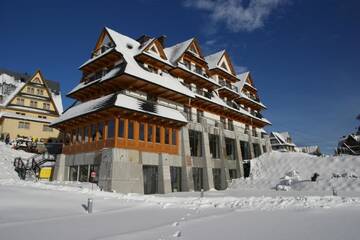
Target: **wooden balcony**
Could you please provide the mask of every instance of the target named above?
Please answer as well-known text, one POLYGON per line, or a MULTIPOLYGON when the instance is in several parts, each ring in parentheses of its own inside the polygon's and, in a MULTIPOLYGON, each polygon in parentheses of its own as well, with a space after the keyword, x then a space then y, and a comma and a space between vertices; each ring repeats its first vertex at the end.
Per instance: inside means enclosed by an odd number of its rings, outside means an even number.
POLYGON ((84 75, 86 75, 90 73, 95 72, 103 68, 113 66, 114 63, 122 59, 122 55, 119 53, 114 49, 108 49, 108 50, 101 54, 92 58, 82 65, 79 69, 82 70, 84 75))

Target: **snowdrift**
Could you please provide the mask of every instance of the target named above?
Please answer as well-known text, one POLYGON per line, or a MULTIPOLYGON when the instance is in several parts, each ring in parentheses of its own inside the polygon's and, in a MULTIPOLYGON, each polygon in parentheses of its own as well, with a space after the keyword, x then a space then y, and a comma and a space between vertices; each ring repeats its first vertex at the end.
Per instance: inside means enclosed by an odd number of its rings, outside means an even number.
POLYGON ((258 158, 251 160, 251 167, 250 178, 246 179, 241 179, 235 180, 231 186, 232 189, 249 188, 266 189, 308 191, 331 191, 335 189, 338 191, 353 191, 360 192, 360 157, 347 155, 341 156, 323 157, 319 157, 303 153, 281 152, 274 151, 263 155, 258 158), (318 180, 315 183, 310 181, 315 172, 319 174, 318 180))

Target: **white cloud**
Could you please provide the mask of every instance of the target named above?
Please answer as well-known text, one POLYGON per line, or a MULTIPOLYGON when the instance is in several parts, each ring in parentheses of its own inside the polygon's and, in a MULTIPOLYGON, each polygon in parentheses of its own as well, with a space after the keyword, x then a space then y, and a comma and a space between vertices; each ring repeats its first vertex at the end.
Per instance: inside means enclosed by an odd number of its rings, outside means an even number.
POLYGON ((238 74, 248 71, 248 68, 246 66, 236 65, 234 67, 236 73, 238 74))
POLYGON ((226 25, 226 27, 232 31, 236 32, 243 31, 252 31, 263 27, 265 22, 273 11, 288 1, 288 0, 218 0, 185 0, 185 7, 192 7, 209 12, 210 13, 210 17, 215 23, 222 22, 226 25))

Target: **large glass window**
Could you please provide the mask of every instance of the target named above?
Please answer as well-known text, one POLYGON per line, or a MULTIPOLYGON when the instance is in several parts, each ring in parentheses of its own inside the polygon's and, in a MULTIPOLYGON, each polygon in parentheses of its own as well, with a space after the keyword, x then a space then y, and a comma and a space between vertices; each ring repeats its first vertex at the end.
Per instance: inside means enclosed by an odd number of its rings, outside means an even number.
POLYGON ((172 129, 172 145, 176 145, 177 143, 177 134, 176 136, 177 130, 176 129, 172 129))
POLYGON ((119 119, 118 135, 118 137, 123 138, 124 136, 124 129, 125 123, 124 119, 119 119))
POLYGON ((145 125, 144 123, 140 123, 139 126, 139 139, 140 141, 144 141, 145 139, 145 125))
POLYGON ((70 166, 69 169, 69 181, 78 181, 78 166, 70 166))
POLYGON ((87 165, 80 165, 79 168, 79 181, 82 182, 88 182, 89 178, 88 179, 89 175, 89 166, 87 165))
POLYGON ((242 159, 245 160, 251 159, 250 148, 249 143, 244 141, 240 141, 241 152, 242 154, 242 159))
POLYGON ((128 124, 128 139, 134 139, 134 121, 130 121, 129 119, 128 124))
POLYGON ((154 141, 152 140, 153 138, 153 125, 148 125, 148 137, 147 141, 150 142, 154 141))
POLYGON ((220 158, 220 146, 219 135, 209 134, 209 141, 210 153, 212 154, 212 158, 216 158, 216 159, 220 158))
POLYGON ((219 168, 215 168, 211 169, 213 170, 213 177, 214 187, 216 190, 220 190, 222 189, 221 184, 221 169, 219 168))
POLYGON ((83 132, 84 130, 83 135, 83 139, 86 144, 89 140, 89 135, 88 137, 89 131, 89 127, 85 126, 87 127, 84 127, 83 132))
POLYGON ((103 140, 103 135, 104 123, 103 122, 99 122, 98 126, 98 130, 97 135, 98 133, 98 138, 99 140, 103 140))
POLYGON ((161 139, 160 134, 161 136, 160 131, 160 127, 156 126, 156 143, 160 143, 160 137, 161 139))
POLYGON ((171 184, 172 192, 178 192, 182 191, 181 178, 182 180, 181 171, 181 167, 170 167, 171 184))
POLYGON ((99 173, 99 165, 90 165, 90 172, 89 181, 93 183, 98 183, 99 173), (93 177, 95 178, 91 177, 91 173, 94 172, 95 172, 95 177, 93 177))
POLYGON ((201 157, 202 155, 202 133, 198 131, 193 130, 189 130, 189 136, 190 146, 191 156, 201 157))
POLYGON ((96 124, 92 124, 91 127, 91 139, 93 143, 96 139, 96 124))
POLYGON ((225 137, 226 149, 226 156, 228 160, 235 160, 235 141, 234 139, 226 138, 225 137))
POLYGON ((168 138, 170 138, 169 133, 170 135, 170 131, 169 128, 165 128, 165 144, 169 144, 170 143, 170 139, 168 138))
POLYGON ((204 189, 203 174, 203 168, 194 168, 196 167, 192 168, 193 172, 194 189, 196 191, 201 191, 199 190, 204 189))
POLYGON ((107 138, 111 138, 110 139, 114 138, 115 130, 115 123, 114 119, 110 119, 108 122, 107 133, 107 138))
POLYGON ((255 157, 259 157, 261 154, 260 144, 256 143, 253 143, 254 153, 255 157))

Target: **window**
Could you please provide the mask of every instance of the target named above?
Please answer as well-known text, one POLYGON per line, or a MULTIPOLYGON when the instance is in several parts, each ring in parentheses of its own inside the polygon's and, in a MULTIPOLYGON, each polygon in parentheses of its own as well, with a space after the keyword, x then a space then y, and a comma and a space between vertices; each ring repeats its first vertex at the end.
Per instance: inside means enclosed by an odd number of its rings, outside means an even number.
POLYGON ((34 94, 34 88, 31 87, 27 87, 27 93, 34 94))
POLYGON ((89 178, 89 166, 87 165, 80 165, 79 168, 79 182, 88 182, 89 178))
POLYGON ((226 128, 226 119, 224 117, 220 117, 220 122, 221 122, 223 127, 226 128))
POLYGON ((25 116, 27 114, 20 112, 16 112, 17 115, 20 115, 25 116))
POLYGON ((254 152, 255 158, 260 156, 261 155, 261 151, 260 146, 258 143, 253 143, 254 152))
POLYGON ((148 137, 147 141, 150 142, 154 141, 152 140, 153 138, 153 125, 148 125, 148 137))
POLYGON ((177 131, 176 129, 172 129, 172 145, 176 145, 177 143, 177 133, 176 135, 177 131))
POLYGON ((48 110, 50 110, 50 104, 48 103, 43 103, 43 109, 48 110))
POLYGON ((261 146, 263 147, 263 153, 266 153, 267 152, 266 145, 261 146))
POLYGON ((76 130, 76 140, 75 138, 76 143, 80 143, 81 141, 81 130, 82 129, 78 128, 76 130))
POLYGON ((169 143, 170 139, 169 140, 170 137, 170 132, 169 128, 165 128, 165 144, 169 144, 170 142, 169 143))
POLYGON ((103 134, 104 124, 103 122, 99 122, 97 131, 98 139, 99 140, 103 140, 103 134))
POLYGON ((157 96, 149 94, 147 94, 147 100, 151 102, 156 103, 158 100, 157 96))
POLYGON ((44 119, 48 119, 47 118, 46 116, 38 115, 38 118, 44 119))
POLYGON ((38 105, 37 101, 35 101, 31 100, 30 103, 30 107, 38 108, 37 107, 37 103, 38 105))
POLYGON ((203 118, 204 114, 204 112, 198 109, 197 110, 197 122, 200 123, 201 123, 201 119, 203 118))
POLYGON ((234 139, 226 138, 225 137, 226 151, 226 158, 229 160, 235 160, 235 141, 234 139))
POLYGON ((25 129, 30 129, 30 123, 28 122, 19 121, 18 126, 18 128, 25 129))
POLYGON ((83 128, 83 139, 86 144, 89 140, 89 126, 88 128, 87 126, 83 128))
POLYGON ((70 166, 69 169, 69 181, 77 181, 78 179, 78 166, 70 166))
POLYGON ((123 138, 124 136, 124 129, 125 123, 124 119, 119 119, 118 135, 118 137, 123 138))
POLYGON ((186 115, 186 118, 188 121, 192 121, 192 112, 191 107, 184 106, 184 111, 186 115))
POLYGON ((144 141, 145 139, 145 125, 144 123, 140 123, 139 128, 139 140, 144 141))
POLYGON ((20 105, 24 106, 24 99, 22 98, 17 98, 17 104, 20 105))
POLYGON ((156 143, 160 143, 160 137, 161 139, 160 134, 161 136, 160 131, 160 127, 156 126, 156 143))
POLYGON ((44 91, 41 89, 37 89, 37 95, 44 95, 44 91))
POLYGON ((244 141, 240 141, 241 152, 242 154, 242 159, 245 160, 251 159, 250 148, 249 143, 244 141))
POLYGON ((191 156, 200 157, 202 156, 202 133, 198 131, 193 130, 189 130, 189 136, 190 146, 191 156))
POLYGON ((184 60, 184 64, 187 69, 191 70, 191 65, 190 61, 186 60, 184 60))
POLYGON ((50 125, 43 125, 43 131, 48 132, 52 132, 53 130, 54 129, 48 126, 50 125))
POLYGON ((134 121, 130 121, 129 119, 128 124, 128 139, 134 139, 134 121))
POLYGON ((195 68, 195 72, 201 75, 202 75, 202 68, 200 66, 196 65, 195 68))
POLYGON ((229 119, 228 120, 228 130, 233 131, 234 131, 234 127, 233 120, 229 119))
POLYGON ((153 73, 157 74, 158 72, 158 70, 154 67, 150 65, 148 65, 148 70, 153 73))
POLYGON ((96 139, 96 126, 97 125, 93 124, 91 126, 91 139, 93 143, 96 139))
POLYGON ((218 159, 219 157, 220 159, 220 148, 219 135, 209 134, 209 141, 210 153, 212 154, 212 158, 218 159))
POLYGON ((115 119, 111 119, 108 121, 107 134, 107 138, 111 138, 110 139, 114 138, 115 125, 114 120, 115 119))

